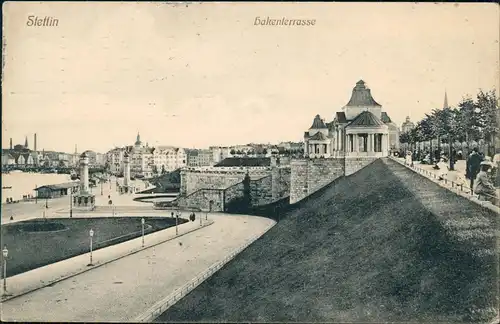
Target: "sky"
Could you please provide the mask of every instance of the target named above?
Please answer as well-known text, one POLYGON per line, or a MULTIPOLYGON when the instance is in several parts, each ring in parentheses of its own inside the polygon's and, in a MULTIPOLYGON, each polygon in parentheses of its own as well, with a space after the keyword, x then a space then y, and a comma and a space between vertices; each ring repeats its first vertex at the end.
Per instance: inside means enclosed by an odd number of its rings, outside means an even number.
POLYGON ((499 6, 495 4, 367 3, 207 3, 173 4, 151 3, 62 3, 38 2, 16 3, 8 2, 3 4, 4 58, 2 89, 2 148, 8 148, 11 137, 14 144, 23 144, 26 136, 32 149, 33 134, 37 133, 38 149, 73 152, 76 144, 79 152, 87 149, 104 152, 116 146, 132 145, 139 131, 142 140, 150 145, 171 145, 189 148, 252 143, 277 143, 281 141, 300 141, 317 113, 328 122, 349 100, 357 80, 364 79, 374 98, 399 126, 408 115, 416 122, 432 109, 442 107, 446 90, 450 106, 456 105, 466 94, 474 96, 480 90, 499 89, 499 6), (315 19, 315 26, 268 26, 254 25, 256 19, 315 19), (30 15, 58 19, 58 27, 26 26, 30 15))

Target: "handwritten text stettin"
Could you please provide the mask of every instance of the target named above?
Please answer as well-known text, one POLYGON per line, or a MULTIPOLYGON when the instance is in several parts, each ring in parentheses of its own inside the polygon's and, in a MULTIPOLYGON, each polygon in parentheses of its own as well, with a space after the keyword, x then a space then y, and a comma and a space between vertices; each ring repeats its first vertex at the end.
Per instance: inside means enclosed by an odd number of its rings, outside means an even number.
POLYGON ((57 18, 46 16, 42 18, 34 15, 30 15, 27 19, 26 25, 30 27, 57 27, 59 22, 57 18))

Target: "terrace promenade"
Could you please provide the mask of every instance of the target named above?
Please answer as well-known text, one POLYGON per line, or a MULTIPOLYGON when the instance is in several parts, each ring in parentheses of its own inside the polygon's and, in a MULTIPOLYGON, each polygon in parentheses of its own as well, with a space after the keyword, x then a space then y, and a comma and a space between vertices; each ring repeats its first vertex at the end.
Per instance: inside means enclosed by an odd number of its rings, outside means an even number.
POLYGON ((381 159, 347 177, 342 177, 297 204, 282 214, 280 222, 225 267, 159 316, 154 322, 401 322, 492 323, 498 313, 498 213, 471 201, 414 172, 391 159, 381 159))
MULTIPOLYGON (((11 293, 16 294, 30 288, 45 287, 2 302, 2 321, 55 321, 66 322, 112 321, 116 322, 131 321, 145 313, 159 301, 168 296, 214 264, 222 261, 235 250, 250 240, 256 235, 262 235, 275 221, 260 217, 239 215, 208 214, 212 224, 182 236, 175 238, 175 228, 171 228, 145 236, 146 242, 151 246, 131 254, 109 263, 104 263, 109 259, 140 247, 140 238, 95 251, 93 264, 102 265, 72 277, 47 285, 57 279, 86 268, 89 256, 85 254, 8 278, 11 293), (170 238, 174 239, 152 246, 156 242, 170 238)), ((199 226, 197 221, 179 225, 180 235, 199 226)))

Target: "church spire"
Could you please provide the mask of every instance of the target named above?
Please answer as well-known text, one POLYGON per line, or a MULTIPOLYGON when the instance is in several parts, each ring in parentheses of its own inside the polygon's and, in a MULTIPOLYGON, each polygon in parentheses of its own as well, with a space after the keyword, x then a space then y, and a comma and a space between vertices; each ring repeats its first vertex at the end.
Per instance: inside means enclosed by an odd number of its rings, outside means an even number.
POLYGON ((445 89, 444 103, 443 106, 444 109, 449 108, 448 103, 447 93, 445 89))
POLYGON ((24 143, 25 148, 28 148, 28 140, 26 135, 25 140, 25 145, 24 143))
POLYGON ((141 145, 140 135, 138 131, 137 135, 135 145, 141 145))

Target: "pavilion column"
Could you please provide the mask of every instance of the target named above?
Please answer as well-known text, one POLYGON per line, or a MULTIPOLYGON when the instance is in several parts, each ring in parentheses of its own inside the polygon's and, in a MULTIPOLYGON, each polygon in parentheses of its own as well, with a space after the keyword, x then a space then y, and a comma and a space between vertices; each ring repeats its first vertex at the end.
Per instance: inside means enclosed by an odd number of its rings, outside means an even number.
POLYGON ((335 150, 339 150, 339 143, 340 137, 338 128, 336 128, 335 133, 335 138, 336 142, 334 148, 335 146, 335 150))
POLYGON ((346 141, 344 131, 343 133, 342 129, 339 129, 339 148, 342 152, 343 149, 344 151, 346 150, 345 147, 345 143, 346 141))
POLYGON ((354 134, 353 137, 354 135, 354 152, 358 152, 359 146, 358 148, 358 143, 359 137, 358 139, 358 134, 354 134))
POLYGON ((341 148, 341 141, 342 139, 340 134, 340 130, 338 128, 337 130, 337 136, 338 134, 337 139, 336 147, 339 151, 341 148))
POLYGON ((383 155, 385 155, 387 150, 387 145, 386 134, 383 134, 382 137, 382 151, 383 155))
POLYGON ((373 152, 373 134, 368 134, 367 145, 368 146, 367 149, 368 152, 373 152))

